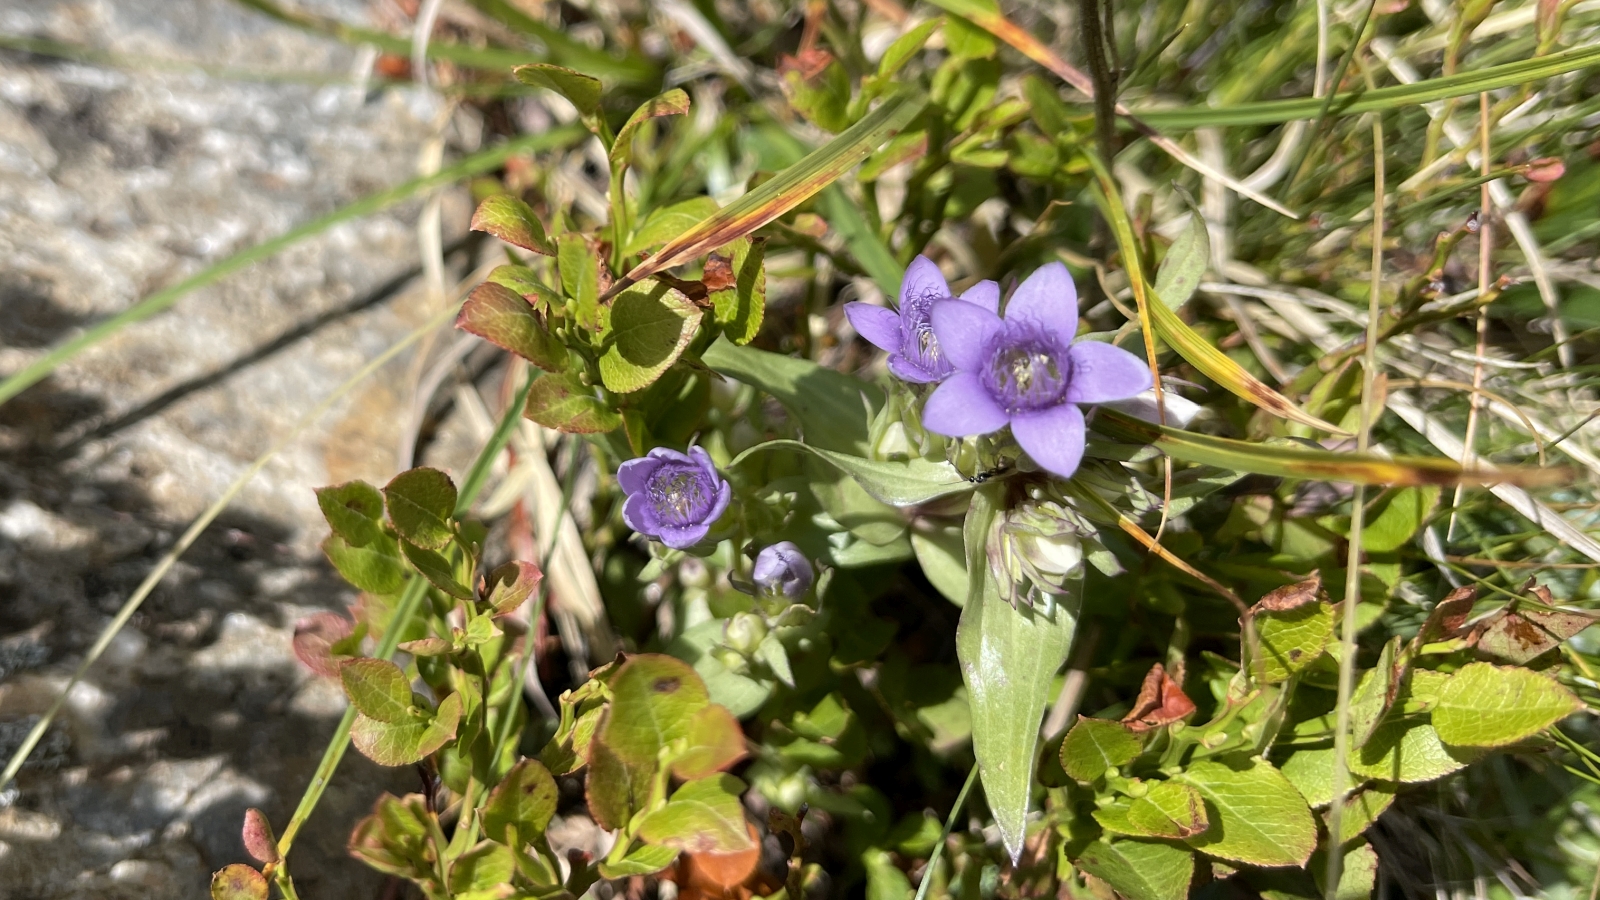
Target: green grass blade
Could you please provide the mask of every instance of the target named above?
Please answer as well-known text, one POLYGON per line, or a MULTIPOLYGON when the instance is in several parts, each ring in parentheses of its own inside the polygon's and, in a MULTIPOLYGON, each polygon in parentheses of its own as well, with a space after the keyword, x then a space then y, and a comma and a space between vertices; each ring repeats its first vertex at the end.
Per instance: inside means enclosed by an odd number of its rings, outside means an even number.
MULTIPOLYGON (((1510 87, 1590 68, 1600 64, 1600 43, 1561 52, 1406 85, 1400 85, 1343 95, 1333 105, 1332 115, 1346 116, 1369 112, 1389 110, 1510 87)), ((1289 100, 1262 101, 1221 107, 1192 106, 1173 108, 1146 108, 1133 110, 1138 117, 1153 125, 1182 129, 1218 126, 1265 125, 1318 117, 1325 99, 1309 97, 1289 100)))
POLYGON ((525 136, 467 157, 433 175, 420 177, 361 199, 267 241, 244 250, 142 300, 126 310, 91 327, 75 337, 59 344, 39 359, 0 381, 0 405, 5 403, 77 355, 133 324, 162 312, 192 291, 209 285, 345 221, 369 215, 439 187, 495 168, 517 153, 548 149, 587 136, 587 132, 574 124, 537 135, 525 136))
POLYGON ((1240 472, 1299 479, 1344 482, 1353 484, 1402 486, 1511 483, 1529 485, 1557 483, 1568 477, 1567 473, 1552 469, 1500 468, 1489 471, 1463 469, 1459 464, 1446 458, 1400 457, 1385 458, 1369 454, 1345 453, 1278 444, 1264 444, 1217 437, 1151 424, 1102 407, 1096 416, 1096 428, 1117 440, 1151 444, 1176 459, 1240 472))
POLYGON ((911 121, 927 101, 926 95, 908 88, 892 96, 845 131, 775 177, 685 232, 617 281, 604 296, 612 297, 644 278, 706 254, 765 225, 828 186, 868 156, 890 136, 911 121))

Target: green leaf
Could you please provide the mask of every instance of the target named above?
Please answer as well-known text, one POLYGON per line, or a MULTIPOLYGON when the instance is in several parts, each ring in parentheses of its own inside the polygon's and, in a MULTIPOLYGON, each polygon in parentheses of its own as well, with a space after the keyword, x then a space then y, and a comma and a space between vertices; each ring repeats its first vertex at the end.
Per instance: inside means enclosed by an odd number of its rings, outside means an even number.
POLYGON ((542 581, 543 574, 534 563, 523 561, 513 561, 496 568, 489 574, 486 585, 485 600, 496 613, 508 613, 522 605, 542 581))
POLYGON ((1175 238, 1157 272, 1154 289, 1160 300, 1173 310, 1179 309, 1191 298, 1201 281, 1210 261, 1210 249, 1208 229, 1199 209, 1194 209, 1183 229, 1175 238))
POLYGON ((790 665, 787 652, 775 633, 768 632, 759 643, 753 656, 755 660, 765 665, 779 682, 791 688, 795 687, 794 677, 790 665))
POLYGON ((392 538, 381 535, 366 547, 353 547, 335 533, 322 542, 322 550, 343 578, 360 590, 379 595, 394 594, 400 590, 405 580, 405 570, 398 557, 399 550, 392 538))
POLYGON ((452 896, 459 896, 470 891, 482 891, 509 883, 515 870, 514 858, 510 847, 491 841, 483 841, 459 857, 451 864, 449 872, 449 888, 452 896))
POLYGON ((1388 711, 1398 692, 1395 658, 1401 645, 1401 637, 1395 636, 1384 646, 1375 667, 1363 673, 1351 697, 1349 718, 1353 746, 1359 748, 1367 743, 1388 711))
POLYGON ((1481 662, 1467 665, 1451 676, 1444 686, 1432 714, 1432 721, 1440 739, 1447 744, 1468 747, 1501 747, 1529 738, 1583 708, 1584 704, 1567 688, 1551 678, 1521 667, 1503 667, 1481 662))
POLYGON ((1063 770, 1076 780, 1087 783, 1100 778, 1110 768, 1123 766, 1135 759, 1143 750, 1140 738, 1120 722, 1081 716, 1068 732, 1061 745, 1060 756, 1063 770))
POLYGON ((1395 798, 1396 786, 1385 783, 1377 783, 1365 787, 1348 796, 1344 802, 1340 820, 1340 839, 1338 843, 1344 845, 1364 832, 1391 806, 1395 798))
MULTIPOLYGON (((847 111, 851 95, 850 77, 839 62, 830 57, 822 68, 808 77, 803 68, 808 60, 797 61, 792 57, 785 57, 780 64, 781 89, 795 111, 825 131, 837 134, 849 125, 847 111)), ((825 54, 825 51, 812 51, 813 54, 825 54)))
POLYGON ((385 793, 376 801, 373 813, 359 821, 349 839, 348 847, 351 854, 373 868, 386 873, 416 880, 431 878, 434 874, 429 855, 428 819, 434 818, 421 794, 412 794, 402 799, 385 793))
POLYGON ((501 348, 518 355, 544 371, 561 371, 568 367, 568 352, 564 344, 550 332, 547 324, 524 297, 513 290, 494 282, 490 281, 476 286, 464 303, 455 323, 456 328, 478 336, 501 348))
POLYGON ((633 157, 633 139, 644 122, 651 118, 686 114, 690 108, 690 98, 682 89, 674 88, 642 104, 630 117, 617 135, 609 154, 612 170, 619 170, 629 165, 633 157))
POLYGON ((1181 783, 1167 781, 1154 784, 1145 795, 1134 799, 1128 808, 1128 822, 1146 835, 1153 837, 1185 839, 1201 834, 1210 827, 1203 799, 1195 788, 1181 783))
POLYGON ((676 791, 665 806, 648 814, 637 828, 637 835, 649 843, 672 847, 691 853, 729 853, 750 849, 751 843, 740 798, 746 786, 740 779, 728 774, 688 782, 676 791))
POLYGON ((580 327, 599 336, 602 320, 599 287, 599 273, 603 264, 594 246, 582 233, 568 232, 557 237, 558 255, 558 267, 564 295, 571 303, 575 320, 580 327))
POLYGON ((351 730, 351 739, 359 751, 381 765, 391 766, 408 765, 434 753, 455 736, 462 713, 462 699, 460 693, 452 693, 443 700, 430 719, 413 719, 408 724, 393 724, 379 721, 363 715, 358 716, 351 730))
POLYGON ((490 794, 481 812, 485 834, 494 840, 506 842, 509 832, 517 844, 532 843, 542 836, 557 808, 559 793, 554 780, 548 769, 536 759, 523 759, 510 769, 490 794))
POLYGON ((875 386, 808 360, 794 358, 749 347, 739 347, 726 340, 718 340, 703 353, 701 361, 721 374, 757 388, 777 399, 799 423, 806 443, 810 447, 861 456, 867 454, 870 417, 884 404, 883 392, 875 386))
POLYGON ((512 71, 517 80, 528 85, 553 90, 567 99, 585 119, 593 118, 599 113, 603 90, 601 82, 595 78, 567 68, 545 63, 516 66, 512 71))
POLYGON ((704 682, 686 662, 659 654, 638 654, 628 658, 613 676, 610 687, 613 695, 610 714, 599 736, 626 765, 641 767, 655 767, 661 749, 674 741, 687 739, 693 727, 693 716, 710 702, 704 682))
POLYGON ((443 472, 433 468, 419 467, 397 475, 383 490, 391 522, 402 538, 419 547, 435 550, 445 547, 454 535, 452 518, 457 500, 457 492, 452 480, 443 472))
POLYGON ((1439 486, 1430 485, 1398 489, 1386 492, 1376 500, 1368 510, 1362 535, 1363 550, 1370 553, 1391 553, 1397 551, 1410 542, 1437 504, 1440 494, 1439 486))
POLYGON ((922 50, 932 33, 941 23, 938 18, 933 18, 919 24, 892 42, 881 57, 877 71, 877 77, 886 80, 891 78, 911 59, 922 50))
POLYGON ((1332 765, 1335 758, 1333 748, 1325 747, 1298 749, 1282 762, 1281 771, 1313 809, 1328 805, 1332 799, 1332 765))
POLYGON ((972 491, 977 486, 961 476, 954 466, 946 462, 915 458, 908 460, 872 460, 828 450, 792 440, 773 440, 751 447, 730 462, 728 469, 733 470, 755 453, 783 449, 806 452, 826 461, 855 480, 873 500, 896 507, 915 506, 943 498, 972 491))
POLYGON ((552 309, 560 310, 562 304, 560 294, 545 284, 535 270, 526 266, 509 264, 496 267, 487 276, 488 281, 509 289, 528 301, 536 312, 542 315, 548 315, 552 309))
POLYGON ((1186 843, 1211 856, 1242 863, 1264 866, 1303 866, 1316 846, 1317 829, 1306 802, 1288 779, 1268 762, 1257 760, 1228 763, 1205 759, 1192 764, 1174 779, 1195 787, 1205 800, 1210 829, 1186 843))
POLYGON ((674 656, 689 662, 705 684, 712 702, 725 707, 737 718, 743 718, 757 711, 772 693, 773 688, 770 682, 759 681, 727 668, 712 650, 723 641, 724 623, 714 618, 691 627, 673 641, 667 649, 674 656))
POLYGON ((715 200, 707 196, 698 196, 664 207, 652 210, 635 231, 625 250, 625 256, 634 256, 643 251, 662 245, 684 233, 702 220, 716 213, 719 208, 715 200))
POLYGON ((1362 777, 1404 783, 1418 783, 1432 780, 1454 772, 1477 759, 1478 754, 1468 749, 1445 746, 1432 725, 1415 719, 1390 717, 1380 724, 1364 746, 1351 751, 1348 763, 1349 772, 1362 777))
POLYGON ((644 845, 634 849, 620 860, 613 862, 602 860, 598 867, 599 873, 603 878, 613 879, 654 874, 671 865, 681 852, 676 848, 659 845, 644 845))
POLYGON ((606 388, 619 393, 629 393, 649 386, 676 360, 694 337, 701 315, 699 308, 683 294, 663 283, 652 282, 627 289, 613 300, 610 316, 609 346, 599 361, 600 373, 606 388))
POLYGON ((1004 485, 990 485, 975 492, 964 530, 970 591, 962 612, 956 638, 958 656, 972 711, 973 746, 987 800, 1006 849, 1015 862, 1022 852, 1033 785, 1041 718, 1049 701, 1055 675, 1067 657, 1075 629, 1080 595, 1044 595, 1041 603, 1014 609, 1002 598, 984 550, 1004 485))
POLYGON ((407 723, 415 721, 413 697, 410 682, 399 667, 391 661, 369 658, 347 660, 340 668, 340 679, 351 702, 362 714, 383 723, 407 723))
POLYGON ((931 584, 947 599, 959 606, 965 603, 968 577, 965 562, 961 531, 959 525, 928 524, 926 528, 912 528, 910 540, 919 565, 931 584))
MULTIPOLYGON (((1329 900, 1368 900, 1373 897, 1376 886, 1379 862, 1376 852, 1364 841, 1345 850, 1339 883, 1329 900)), ((1329 899, 1325 886, 1327 867, 1325 861, 1326 849, 1318 853, 1310 869, 1316 881, 1319 895, 1329 899)))
POLYGON ((510 244, 547 256, 555 255, 555 248, 533 209, 525 202, 509 194, 499 194, 485 199, 475 212, 470 225, 471 230, 488 233, 510 244))
POLYGON ((250 866, 241 864, 231 864, 214 873, 210 886, 210 895, 213 900, 268 900, 268 884, 262 873, 250 866))
POLYGON ((1125 840, 1102 840, 1088 844, 1073 862, 1082 870, 1103 880, 1128 900, 1182 900, 1187 897, 1194 870, 1194 855, 1191 851, 1167 844, 1125 840))
POLYGON ((909 86, 887 99, 835 139, 690 229, 632 270, 612 287, 613 294, 654 274, 699 257, 769 223, 822 190, 868 156, 879 145, 911 120, 927 102, 926 95, 909 86))
POLYGON ((533 382, 524 410, 525 417, 543 426, 565 433, 595 434, 613 431, 622 424, 622 417, 597 396, 594 388, 581 383, 576 375, 568 374, 555 375, 547 374, 533 382))
POLYGON ((861 859, 866 871, 867 880, 866 891, 866 900, 908 900, 913 893, 910 881, 906 874, 896 863, 893 856, 887 851, 874 847, 863 853, 861 859))
MULTIPOLYGON (((763 321, 766 292, 766 274, 764 264, 765 240, 759 239, 740 238, 727 246, 731 251, 731 260, 728 264, 733 282, 731 287, 710 292, 709 299, 713 305, 713 319, 723 327, 723 334, 737 345, 748 344, 759 332, 763 321)), ((722 258, 714 254, 707 266, 706 276, 709 282, 712 264, 722 258)))
POLYGON ((1330 605, 1322 602, 1310 602, 1291 609, 1265 611, 1255 614, 1254 622, 1261 653, 1255 665, 1258 680, 1270 684, 1279 683, 1309 666, 1323 655, 1334 629, 1334 614, 1330 605))
POLYGON ((383 496, 375 487, 363 481, 356 480, 338 485, 320 488, 316 492, 319 507, 333 532, 352 548, 365 547, 382 536, 381 522, 384 510, 383 496))
POLYGON ((585 795, 590 814, 599 825, 608 830, 620 830, 628 824, 638 807, 642 806, 648 796, 651 780, 656 772, 655 767, 631 767, 622 761, 611 747, 598 737, 598 732, 603 732, 613 717, 608 709, 600 716, 597 737, 590 742, 588 750, 588 766, 585 782, 585 795))
POLYGON ((402 551, 406 559, 430 584, 452 597, 462 600, 474 600, 473 590, 458 581, 455 567, 447 558, 431 550, 427 550, 405 542, 402 546, 402 551))

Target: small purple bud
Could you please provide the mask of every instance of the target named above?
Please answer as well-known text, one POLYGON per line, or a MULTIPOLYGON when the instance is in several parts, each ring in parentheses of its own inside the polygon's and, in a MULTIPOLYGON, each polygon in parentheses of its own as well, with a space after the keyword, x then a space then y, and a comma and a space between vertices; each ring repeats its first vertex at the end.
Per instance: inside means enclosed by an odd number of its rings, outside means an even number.
POLYGON ((627 496, 623 508, 623 519, 629 527, 674 549, 687 549, 703 539, 731 501, 731 488, 718 472, 704 449, 692 446, 687 454, 664 448, 652 449, 647 456, 622 463, 618 471, 618 482, 627 496))
POLYGON ((752 574, 759 593, 767 595, 782 595, 792 600, 799 600, 810 587, 814 579, 814 571, 811 564, 795 544, 785 541, 767 547, 761 550, 756 559, 752 574))

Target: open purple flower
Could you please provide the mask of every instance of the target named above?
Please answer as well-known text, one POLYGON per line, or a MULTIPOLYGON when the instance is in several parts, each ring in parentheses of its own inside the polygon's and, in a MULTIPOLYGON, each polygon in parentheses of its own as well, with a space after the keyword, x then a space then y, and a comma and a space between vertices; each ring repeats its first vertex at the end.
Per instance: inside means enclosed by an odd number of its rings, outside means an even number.
MULTIPOLYGON (((932 308, 953 296, 938 266, 920 254, 909 266, 901 288, 898 311, 862 302, 847 303, 844 310, 852 325, 867 341, 889 353, 888 364, 891 372, 903 381, 918 383, 940 382, 954 371, 933 332, 930 316, 932 308)), ((985 280, 968 289, 959 299, 994 314, 999 309, 999 290, 997 282, 985 280)))
POLYGON ((685 549, 702 540, 730 503, 732 489, 717 471, 707 453, 701 447, 691 447, 687 454, 664 448, 653 448, 647 456, 623 462, 618 471, 618 481, 627 496, 623 508, 623 519, 629 527, 674 549, 685 549))
POLYGON ((1153 386, 1147 365, 1133 354, 1109 344, 1091 341, 1073 342, 1077 324, 1076 288, 1066 267, 1057 261, 1041 267, 1024 280, 1008 303, 1004 318, 974 303, 938 304, 929 314, 944 358, 957 370, 927 399, 922 422, 928 430, 954 438, 993 432, 1009 424, 1019 445, 1046 471, 1069 478, 1080 464, 1085 442, 1085 420, 1079 405, 1130 399, 1153 386))
POLYGON ((784 541, 763 548, 757 556, 751 573, 759 593, 775 596, 780 594, 792 600, 801 598, 812 584, 815 574, 811 563, 793 542, 784 541))

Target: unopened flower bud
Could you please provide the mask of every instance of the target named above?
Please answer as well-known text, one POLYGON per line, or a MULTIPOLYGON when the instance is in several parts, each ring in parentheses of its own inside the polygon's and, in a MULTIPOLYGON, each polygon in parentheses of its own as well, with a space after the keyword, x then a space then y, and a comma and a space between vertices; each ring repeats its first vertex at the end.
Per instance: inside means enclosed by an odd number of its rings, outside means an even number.
POLYGON ((766 623, 760 616, 750 613, 738 613, 729 620, 725 627, 725 640, 728 646, 743 654, 753 654, 767 633, 766 623))
POLYGON ((1005 513, 991 534, 987 549, 991 566, 1003 585, 1009 584, 1013 600, 1034 590, 1050 593, 1066 593, 1069 583, 1082 577, 1084 552, 1081 535, 1093 534, 1093 527, 1072 508, 1053 502, 1028 502, 1005 513))
POLYGON ((768 596, 781 595, 791 600, 798 600, 808 591, 814 580, 814 570, 811 564, 795 544, 785 541, 763 548, 756 558, 752 574, 759 593, 768 596))

